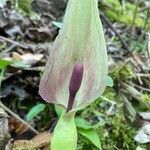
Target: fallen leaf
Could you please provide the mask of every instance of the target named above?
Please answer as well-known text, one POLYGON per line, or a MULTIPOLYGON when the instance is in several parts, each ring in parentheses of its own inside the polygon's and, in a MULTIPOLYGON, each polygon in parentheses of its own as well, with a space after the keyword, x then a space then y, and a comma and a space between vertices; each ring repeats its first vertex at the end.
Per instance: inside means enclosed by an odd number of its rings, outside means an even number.
POLYGON ((9 124, 11 132, 13 131, 14 132, 19 136, 23 134, 30 129, 24 124, 20 121, 14 118, 15 117, 10 117, 9 122, 9 124))
POLYGON ((29 65, 33 65, 40 61, 43 57, 43 55, 41 54, 33 54, 29 53, 22 55, 19 54, 15 52, 12 53, 13 60, 19 61, 17 60, 22 61, 23 64, 29 65))
POLYGON ((13 149, 14 150, 18 147, 19 149, 19 147, 22 148, 20 147, 25 148, 33 148, 37 150, 39 149, 44 150, 49 150, 50 138, 51 137, 50 133, 46 132, 42 132, 44 133, 41 133, 36 136, 30 140, 17 140, 14 142, 13 149))
POLYGON ((42 132, 44 133, 41 133, 33 138, 31 141, 32 141, 36 149, 37 148, 41 148, 47 146, 49 146, 51 137, 50 133, 46 132, 42 132))

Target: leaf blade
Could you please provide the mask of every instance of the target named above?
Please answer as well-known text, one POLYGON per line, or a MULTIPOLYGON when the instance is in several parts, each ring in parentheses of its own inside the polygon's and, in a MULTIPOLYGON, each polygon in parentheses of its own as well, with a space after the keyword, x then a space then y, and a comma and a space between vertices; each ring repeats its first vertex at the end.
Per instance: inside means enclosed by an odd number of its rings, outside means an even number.
POLYGON ((85 137, 92 142, 92 144, 96 146, 99 150, 102 150, 100 140, 98 135, 94 129, 90 129, 86 130, 84 129, 78 128, 78 133, 85 137))
POLYGON ((45 109, 46 105, 44 104, 40 104, 42 103, 38 104, 31 109, 26 116, 26 120, 29 121, 30 121, 40 113, 45 109))

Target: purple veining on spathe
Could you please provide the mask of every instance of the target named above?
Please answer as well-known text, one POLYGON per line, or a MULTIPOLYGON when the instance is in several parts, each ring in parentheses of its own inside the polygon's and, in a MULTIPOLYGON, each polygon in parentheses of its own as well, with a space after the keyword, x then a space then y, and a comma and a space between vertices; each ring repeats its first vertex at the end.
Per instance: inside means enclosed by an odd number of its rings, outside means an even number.
POLYGON ((80 88, 82 81, 84 69, 83 64, 76 64, 73 70, 70 81, 69 86, 69 98, 68 103, 67 112, 71 110, 73 106, 75 98, 76 95, 80 88))

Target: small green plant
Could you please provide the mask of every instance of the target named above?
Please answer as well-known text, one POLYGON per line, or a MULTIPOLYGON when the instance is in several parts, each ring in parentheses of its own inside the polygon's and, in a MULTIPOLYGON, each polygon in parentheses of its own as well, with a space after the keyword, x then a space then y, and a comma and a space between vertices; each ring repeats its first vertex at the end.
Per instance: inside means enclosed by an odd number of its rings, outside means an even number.
POLYGON ((38 104, 33 107, 32 108, 27 114, 26 116, 26 120, 29 121, 30 121, 40 113, 43 111, 44 111, 44 110, 46 106, 46 104, 45 104, 39 103, 41 104, 38 104))

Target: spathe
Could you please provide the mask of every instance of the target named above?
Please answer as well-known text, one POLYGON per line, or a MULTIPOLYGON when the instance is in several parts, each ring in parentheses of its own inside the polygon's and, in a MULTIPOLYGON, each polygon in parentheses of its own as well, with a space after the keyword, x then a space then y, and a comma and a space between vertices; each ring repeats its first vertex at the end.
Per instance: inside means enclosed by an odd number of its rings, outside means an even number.
POLYGON ((99 17, 98 8, 98 4, 97 0, 69 0, 68 3, 64 19, 63 27, 60 31, 58 36, 55 41, 51 50, 49 56, 45 69, 45 71, 40 83, 40 88, 39 92, 43 99, 50 103, 58 104, 62 105, 67 109, 69 94, 69 84, 73 70, 74 66, 77 64, 81 64, 84 66, 84 70, 82 82, 81 86, 79 90, 76 95, 74 104, 71 110, 76 110, 81 108, 89 104, 102 94, 106 86, 107 74, 108 67, 107 58, 106 43, 105 45, 104 35, 101 22, 99 17))

